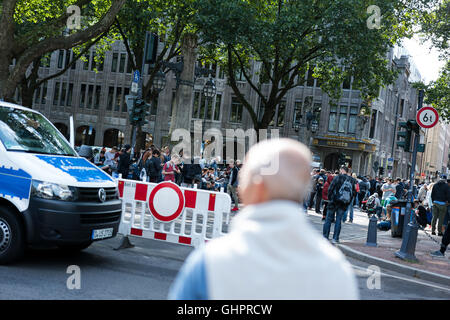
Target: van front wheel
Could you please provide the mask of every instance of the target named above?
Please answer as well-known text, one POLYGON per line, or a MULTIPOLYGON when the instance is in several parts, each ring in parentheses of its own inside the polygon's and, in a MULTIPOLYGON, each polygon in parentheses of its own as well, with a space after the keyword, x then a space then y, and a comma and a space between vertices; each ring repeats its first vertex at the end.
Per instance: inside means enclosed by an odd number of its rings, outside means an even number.
POLYGON ((25 247, 24 235, 22 227, 18 217, 12 212, 6 208, 0 207, 0 264, 6 264, 14 261, 18 259, 23 255, 25 247))

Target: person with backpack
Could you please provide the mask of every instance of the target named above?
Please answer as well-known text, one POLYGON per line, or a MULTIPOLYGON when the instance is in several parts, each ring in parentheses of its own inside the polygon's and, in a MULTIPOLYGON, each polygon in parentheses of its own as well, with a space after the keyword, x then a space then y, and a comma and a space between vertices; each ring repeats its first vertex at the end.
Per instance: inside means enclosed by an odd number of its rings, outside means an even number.
POLYGON ((150 172, 150 182, 158 183, 160 180, 162 168, 162 164, 160 156, 162 154, 156 149, 154 149, 152 153, 152 157, 150 158, 151 162, 148 166, 148 171, 146 172, 150 172))
POLYGON ((356 195, 356 190, 355 186, 356 182, 349 174, 349 168, 344 166, 340 167, 340 174, 334 178, 328 190, 329 203, 327 209, 327 213, 326 220, 323 227, 323 236, 328 240, 332 221, 336 215, 334 232, 332 242, 334 244, 339 243, 339 237, 341 229, 342 217, 356 195))
POLYGON ((328 190, 334 178, 334 175, 330 173, 328 176, 323 188, 322 193, 322 197, 324 204, 323 212, 322 216, 322 220, 323 222, 326 218, 328 203, 329 203, 328 196, 328 190))

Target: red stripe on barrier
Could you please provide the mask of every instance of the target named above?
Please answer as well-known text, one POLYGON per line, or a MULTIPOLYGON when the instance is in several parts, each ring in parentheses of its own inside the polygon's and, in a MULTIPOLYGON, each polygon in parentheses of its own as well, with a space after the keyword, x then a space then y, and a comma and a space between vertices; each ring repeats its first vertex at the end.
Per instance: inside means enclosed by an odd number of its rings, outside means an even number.
POLYGON ((163 233, 155 232, 154 237, 155 239, 162 240, 166 240, 167 236, 167 234, 163 233))
POLYGON ((210 194, 209 199, 208 207, 208 211, 215 211, 215 206, 216 194, 210 194))
POLYGON ((191 243, 191 238, 187 237, 179 236, 179 240, 178 242, 183 244, 187 244, 190 245, 191 243))
POLYGON ((120 181, 118 182, 119 196, 121 198, 123 198, 124 185, 124 181, 120 181))
POLYGON ((196 204, 196 199, 197 193, 196 191, 186 190, 184 191, 185 201, 185 207, 190 208, 195 208, 196 204))
POLYGON ((131 228, 130 234, 133 235, 138 236, 142 236, 143 234, 143 230, 139 229, 131 228))
POLYGON ((136 185, 135 194, 135 200, 140 201, 146 201, 147 199, 147 190, 148 186, 145 184, 141 184, 137 183, 136 185))

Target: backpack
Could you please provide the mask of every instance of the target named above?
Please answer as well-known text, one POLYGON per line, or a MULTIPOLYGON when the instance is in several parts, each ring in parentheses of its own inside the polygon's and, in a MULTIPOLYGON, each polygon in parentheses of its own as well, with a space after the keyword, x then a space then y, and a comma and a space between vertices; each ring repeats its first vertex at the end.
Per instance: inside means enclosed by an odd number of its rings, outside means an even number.
POLYGON ((366 205, 367 207, 367 209, 371 209, 375 208, 376 203, 375 199, 376 198, 371 196, 367 201, 366 205))
POLYGON ((346 205, 350 204, 351 201, 353 196, 352 191, 353 187, 352 184, 349 179, 345 179, 345 180, 340 187, 335 199, 336 201, 346 205))

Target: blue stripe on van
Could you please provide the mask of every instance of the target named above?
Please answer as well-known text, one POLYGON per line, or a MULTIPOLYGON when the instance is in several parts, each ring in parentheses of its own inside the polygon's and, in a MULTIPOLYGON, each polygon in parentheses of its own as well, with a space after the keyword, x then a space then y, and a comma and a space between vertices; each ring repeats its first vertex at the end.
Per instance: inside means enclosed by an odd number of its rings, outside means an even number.
POLYGON ((73 177, 79 182, 102 182, 109 181, 113 182, 112 178, 105 172, 84 158, 56 156, 36 155, 37 158, 59 169, 73 177))
POLYGON ((27 173, 21 169, 17 170, 9 168, 2 166, 0 169, 0 195, 20 198, 21 199, 29 199, 30 190, 31 182, 31 176, 27 173))

